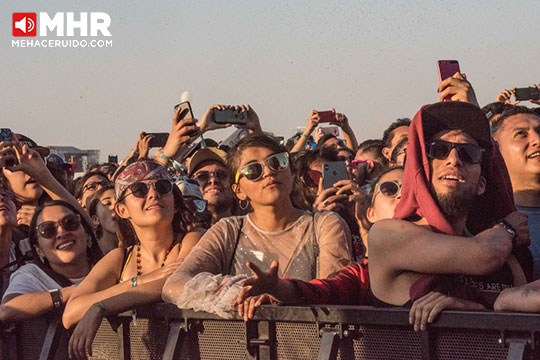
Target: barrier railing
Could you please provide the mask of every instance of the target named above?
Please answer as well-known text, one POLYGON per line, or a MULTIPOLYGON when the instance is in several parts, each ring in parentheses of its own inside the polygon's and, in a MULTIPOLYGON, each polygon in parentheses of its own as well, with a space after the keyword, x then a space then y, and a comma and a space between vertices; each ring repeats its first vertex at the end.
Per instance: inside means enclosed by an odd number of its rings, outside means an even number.
MULTIPOLYGON (((399 308, 383 309, 359 306, 316 306, 312 307, 274 306, 264 306, 258 309, 253 320, 245 323, 239 317, 228 321, 211 314, 179 309, 169 304, 161 303, 138 309, 136 325, 132 322, 131 312, 104 319, 93 343, 93 359, 302 359, 513 359, 539 359, 540 315, 506 313, 445 311, 426 331, 414 332, 408 321, 408 310, 399 308)), ((25 322, 16 326, 17 356, 21 359, 67 359, 67 341, 70 335, 62 326, 57 317, 48 317, 25 322)))

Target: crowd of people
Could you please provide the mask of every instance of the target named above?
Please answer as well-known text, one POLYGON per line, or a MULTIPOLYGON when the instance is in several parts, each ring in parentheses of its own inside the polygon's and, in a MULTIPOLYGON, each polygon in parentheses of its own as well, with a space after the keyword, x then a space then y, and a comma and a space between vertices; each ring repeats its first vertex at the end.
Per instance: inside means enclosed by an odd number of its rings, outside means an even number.
POLYGON ((347 116, 335 111, 311 111, 304 129, 285 141, 265 131, 255 111, 248 105, 212 105, 198 122, 180 105, 174 113, 171 130, 164 144, 151 148, 155 135, 141 133, 131 153, 120 163, 97 164, 75 179, 72 165, 24 135, 3 131, 11 136, 0 141, 0 250, 1 288, 0 322, 4 325, 35 318, 51 311, 61 311, 64 328, 73 329, 68 348, 71 358, 86 359, 103 317, 160 301, 230 317, 236 312, 248 322, 260 304, 339 304, 410 308, 410 321, 416 331, 424 330, 444 309, 540 312, 540 109, 538 100, 531 99, 526 107, 513 100, 514 89, 502 91, 494 102, 480 108, 473 87, 463 74, 457 73, 439 84, 440 102, 421 107, 413 118, 400 118, 390 124, 379 139, 357 139, 347 116), (238 129, 221 144, 210 138, 211 131, 233 125, 238 129), (239 123, 221 121, 224 111, 244 120, 239 123))

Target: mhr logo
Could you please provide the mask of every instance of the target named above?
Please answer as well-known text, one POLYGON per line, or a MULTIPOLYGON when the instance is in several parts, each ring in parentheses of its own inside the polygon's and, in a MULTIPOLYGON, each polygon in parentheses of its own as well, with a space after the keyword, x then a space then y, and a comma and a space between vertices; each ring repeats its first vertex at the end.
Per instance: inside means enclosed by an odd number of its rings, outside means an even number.
MULTIPOLYGON (((75 29, 79 29, 79 36, 98 36, 98 31, 103 36, 112 36, 108 29, 111 22, 111 18, 107 13, 99 12, 91 12, 89 17, 87 12, 81 12, 77 21, 73 12, 58 12, 51 18, 46 12, 39 12, 39 36, 47 36, 49 32, 55 31, 57 36, 75 36, 75 29)), ((22 36, 29 37, 37 35, 37 28, 38 22, 36 13, 13 13, 12 22, 13 36, 22 36)))

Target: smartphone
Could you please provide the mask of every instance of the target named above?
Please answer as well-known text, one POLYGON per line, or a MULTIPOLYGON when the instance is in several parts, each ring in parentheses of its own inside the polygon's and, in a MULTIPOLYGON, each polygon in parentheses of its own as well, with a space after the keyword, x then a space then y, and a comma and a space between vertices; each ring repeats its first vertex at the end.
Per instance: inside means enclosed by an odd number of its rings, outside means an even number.
POLYGON ((4 142, 7 141, 12 141, 12 134, 13 136, 11 129, 7 128, 1 128, 0 131, 0 141, 4 142))
POLYGON ((329 127, 321 127, 321 130, 324 135, 328 135, 329 134, 333 135, 337 137, 339 136, 339 128, 336 126, 331 126, 329 127))
POLYGON ((246 112, 241 112, 240 110, 230 109, 219 110, 215 109, 214 112, 214 120, 216 124, 234 124, 243 125, 247 124, 247 116, 246 112))
POLYGON ((456 60, 439 60, 438 59, 437 64, 439 75, 439 77, 441 82, 446 79, 453 76, 456 72, 462 72, 460 71, 459 62, 456 60))
MULTIPOLYGON (((189 101, 185 101, 178 104, 174 106, 175 112, 180 106, 181 110, 179 116, 178 121, 180 121, 184 119, 194 119, 193 112, 189 101)), ((200 135, 198 131, 196 130, 195 130, 187 134, 191 137, 196 137, 200 135)))
POLYGON ((330 188, 337 182, 341 180, 347 180, 348 178, 347 164, 343 161, 337 162, 327 162, 323 163, 323 171, 322 175, 323 181, 323 188, 325 189, 330 188))
POLYGON ((180 111, 179 121, 184 119, 187 118, 194 118, 191 106, 189 102, 190 101, 186 101, 175 105, 174 109, 175 111, 180 107, 182 108, 181 113, 180 111))
MULTIPOLYGON (((1 128, 0 131, 0 141, 4 142, 7 141, 12 141, 13 134, 10 128, 1 128)), ((4 164, 5 167, 11 167, 17 165, 17 161, 13 159, 9 159, 11 160, 6 160, 4 164)))
POLYGON ((150 148, 161 147, 165 146, 166 143, 169 135, 169 133, 144 133, 144 136, 149 135, 151 135, 153 138, 150 140, 149 145, 150 148))
POLYGON ((536 100, 540 100, 540 90, 537 88, 531 87, 527 87, 529 88, 516 88, 515 91, 515 99, 521 101, 536 100))
POLYGON ((319 123, 328 123, 335 122, 336 120, 336 114, 335 112, 330 110, 331 111, 317 111, 317 112, 319 116, 319 123))
POLYGON ((114 155, 108 155, 108 163, 114 164, 118 164, 118 156, 116 155, 112 156, 114 155))

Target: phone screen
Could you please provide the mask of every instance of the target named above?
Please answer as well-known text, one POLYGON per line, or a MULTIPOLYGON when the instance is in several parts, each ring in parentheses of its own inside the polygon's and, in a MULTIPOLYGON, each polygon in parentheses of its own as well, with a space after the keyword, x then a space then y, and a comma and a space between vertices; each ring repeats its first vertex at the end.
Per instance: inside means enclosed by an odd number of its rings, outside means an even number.
POLYGON ((181 113, 180 111, 179 121, 184 119, 187 118, 194 118, 191 106, 189 102, 190 101, 186 101, 179 104, 178 104, 174 107, 175 111, 180 107, 182 108, 181 113))

